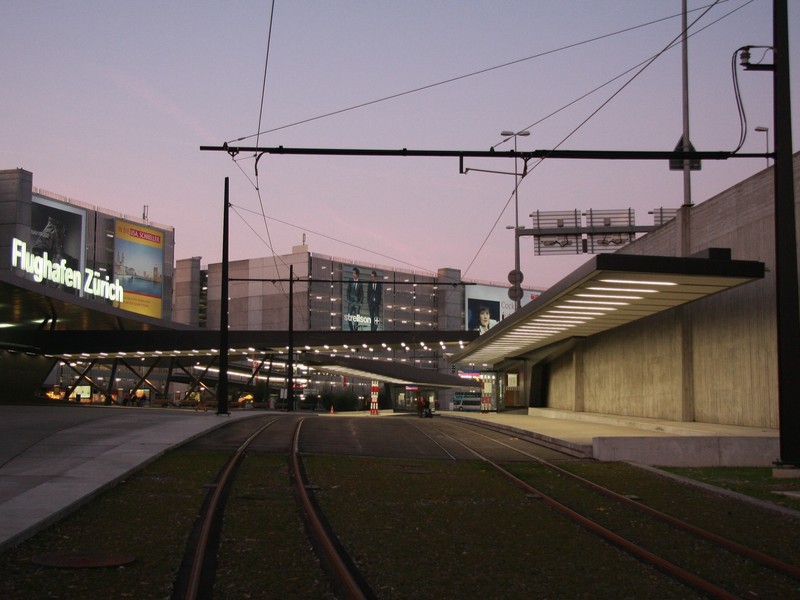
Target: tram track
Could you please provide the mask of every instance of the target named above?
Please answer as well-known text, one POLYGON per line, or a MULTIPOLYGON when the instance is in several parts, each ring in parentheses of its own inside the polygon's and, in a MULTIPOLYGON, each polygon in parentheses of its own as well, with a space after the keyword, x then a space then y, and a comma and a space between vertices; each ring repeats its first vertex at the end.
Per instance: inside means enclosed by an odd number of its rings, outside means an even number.
MULTIPOLYGON (((272 419, 260 427, 241 444, 222 468, 214 483, 195 526, 196 533, 187 549, 182 568, 177 577, 172 600, 199 600, 212 598, 218 549, 218 533, 221 528, 226 500, 236 483, 236 473, 248 449, 259 436, 278 420, 272 419)), ((375 597, 334 534, 310 492, 310 486, 306 478, 298 448, 301 429, 305 418, 300 418, 296 423, 290 444, 287 449, 290 477, 293 483, 294 498, 299 512, 303 515, 310 543, 316 550, 333 589, 338 592, 337 597, 347 600, 373 600, 375 597)))
POLYGON ((225 464, 214 482, 195 528, 197 532, 196 538, 191 543, 176 581, 176 586, 173 592, 173 599, 183 598, 187 600, 194 600, 205 597, 206 593, 201 590, 212 587, 217 549, 213 542, 215 532, 220 529, 226 496, 234 482, 236 471, 241 463, 247 449, 260 434, 275 423, 278 419, 271 419, 245 440, 225 464))
POLYGON ((295 491, 298 503, 302 509, 312 541, 328 568, 334 589, 339 589, 346 600, 369 600, 375 597, 354 565, 351 559, 337 541, 317 503, 313 500, 298 448, 301 428, 303 423, 302 418, 298 423, 293 437, 290 457, 291 475, 295 485, 295 491))
MULTIPOLYGON (((633 539, 580 508, 591 503, 584 495, 599 495, 640 514, 644 518, 658 520, 675 532, 679 531, 728 552, 735 554, 794 581, 800 581, 800 571, 797 567, 745 545, 673 516, 560 467, 556 462, 568 460, 587 461, 567 454, 561 454, 548 445, 540 446, 533 440, 477 425, 440 423, 433 427, 409 419, 404 421, 438 448, 439 460, 462 462, 466 455, 488 466, 510 484, 592 534, 706 597, 732 599, 747 595, 742 590, 730 589, 728 584, 714 581, 714 577, 673 560, 658 549, 648 548, 646 541, 633 539), (513 455, 519 456, 524 464, 534 464, 559 478, 577 484, 584 492, 546 489, 532 483, 529 476, 517 476, 505 464, 514 463, 513 455)), ((302 515, 309 540, 337 597, 349 600, 364 600, 378 597, 340 540, 335 526, 316 499, 317 485, 310 482, 304 465, 301 437, 306 418, 299 418, 285 450, 296 509, 302 515)), ((192 573, 184 590, 175 593, 172 597, 190 600, 213 597, 208 593, 213 587, 216 546, 209 541, 220 526, 225 499, 235 484, 237 468, 248 449, 277 419, 273 419, 262 426, 245 440, 221 470, 202 515, 199 539, 192 551, 192 573)), ((798 585, 786 584, 783 589, 798 590, 798 585)), ((605 507, 608 513, 619 509, 605 507)))
MULTIPOLYGON (((463 431, 468 431, 507 449, 520 454, 562 477, 568 478, 589 490, 604 496, 639 512, 724 550, 744 558, 772 571, 795 581, 800 581, 800 568, 749 546, 735 541, 649 506, 634 498, 629 497, 574 473, 534 454, 513 446, 499 439, 473 430, 481 427, 479 423, 469 427, 459 424, 453 426, 463 431)), ((597 535, 709 597, 716 598, 738 598, 737 594, 729 591, 705 578, 684 568, 605 527, 596 520, 582 514, 516 475, 461 440, 440 431, 439 435, 444 435, 465 448, 477 458, 490 466, 513 484, 527 493, 536 495, 555 510, 597 535)), ((523 438, 486 427, 495 434, 536 446, 536 440, 523 438)), ((794 586, 795 591, 800 590, 799 586, 794 586)))
POLYGON ((800 582, 800 567, 792 565, 759 551, 677 518, 662 511, 652 508, 641 502, 591 481, 553 463, 515 448, 498 440, 492 440, 517 452, 524 454, 529 458, 564 476, 568 477, 590 489, 682 530, 704 539, 732 552, 759 563, 769 568, 782 573, 800 582))
MULTIPOLYGON (((175 507, 192 497, 185 517, 153 520, 160 525, 148 529, 147 519, 159 513, 155 504, 136 515, 139 540, 158 544, 169 526, 174 551, 159 554, 162 562, 145 561, 153 549, 128 550, 137 560, 125 569, 126 576, 163 580, 166 592, 145 597, 193 598, 264 597, 419 599, 449 597, 648 597, 671 598, 800 597, 795 565, 800 564, 800 552, 791 541, 797 522, 784 514, 759 524, 763 533, 783 540, 775 545, 761 537, 733 536, 733 544, 717 543, 731 531, 720 525, 727 512, 756 510, 728 499, 709 510, 724 516, 708 528, 699 510, 695 520, 653 494, 676 495, 683 508, 696 506, 711 494, 623 464, 602 463, 537 445, 516 434, 444 418, 422 419, 400 416, 382 419, 269 414, 227 424, 182 446, 165 465, 191 465, 191 479, 170 466, 133 478, 118 491, 131 487, 132 503, 110 502, 110 506, 142 506, 146 498, 175 507), (637 480, 639 476, 665 483, 649 488, 637 480), (699 536, 703 529, 713 529, 712 542, 699 536), (769 564, 776 555, 785 566, 769 564), (143 485, 154 491, 135 493, 143 485)), ((110 530, 90 532, 91 516, 79 526, 49 538, 56 542, 86 534, 86 543, 110 530)), ((122 597, 130 588, 116 587, 110 572, 106 597, 122 597)), ((85 575, 62 573, 70 587, 84 585, 85 575)), ((44 591, 24 597, 49 597, 44 591)), ((5 582, 6 591, 19 583, 5 582)), ((48 549, 39 543, 36 554, 48 549)))

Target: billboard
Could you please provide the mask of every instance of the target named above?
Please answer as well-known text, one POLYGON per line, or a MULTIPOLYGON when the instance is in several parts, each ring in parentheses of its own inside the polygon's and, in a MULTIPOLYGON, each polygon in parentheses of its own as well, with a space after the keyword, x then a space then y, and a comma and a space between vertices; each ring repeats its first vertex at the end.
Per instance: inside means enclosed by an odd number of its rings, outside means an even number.
POLYGON ((118 304, 120 308, 140 314, 162 319, 164 240, 164 232, 143 225, 118 219, 115 223, 114 259, 114 275, 125 289, 124 301, 118 304))
POLYGON ((377 270, 354 266, 350 267, 343 267, 342 304, 342 331, 384 331, 383 307, 384 303, 383 272, 377 270))
MULTIPOLYGON (((482 335, 504 318, 514 313, 516 308, 515 302, 508 297, 508 287, 481 285, 470 285, 465 287, 465 329, 469 331, 479 331, 482 335)), ((528 289, 523 289, 523 296, 520 303, 523 306, 538 296, 540 292, 528 289)))
MULTIPOLYGON (((54 201, 43 197, 33 196, 31 207, 31 223, 29 244, 27 248, 31 256, 40 258, 43 265, 56 265, 55 269, 49 269, 51 276, 43 278, 49 286, 82 295, 82 285, 71 285, 66 276, 71 273, 82 274, 85 266, 86 211, 80 208, 54 201), (53 274, 53 271, 59 271, 61 275, 53 274)), ((34 273, 34 281, 39 277, 34 273)))
POLYGON ((124 300, 124 290, 118 280, 111 281, 105 269, 95 270, 94 265, 87 265, 86 252, 87 241, 86 229, 87 213, 84 209, 38 196, 33 196, 31 206, 31 221, 30 234, 27 240, 13 238, 11 244, 11 267, 25 273, 26 277, 40 284, 81 297, 102 300, 118 305, 124 300))

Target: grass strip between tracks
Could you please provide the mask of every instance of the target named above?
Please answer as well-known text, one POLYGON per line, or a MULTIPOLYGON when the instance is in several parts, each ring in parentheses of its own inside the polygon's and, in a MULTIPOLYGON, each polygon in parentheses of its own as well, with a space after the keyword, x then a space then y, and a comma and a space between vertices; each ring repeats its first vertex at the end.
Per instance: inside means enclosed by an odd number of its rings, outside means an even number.
MULTIPOLYGON (((655 588, 660 598, 692 598, 692 591, 672 582, 561 518, 535 498, 515 490, 483 463, 318 456, 306 456, 304 461, 318 500, 344 544, 380 598, 500 598, 651 597, 655 588)), ((210 483, 229 456, 223 452, 186 450, 169 453, 59 522, 25 542, 0 554, 0 596, 9 600, 35 598, 169 598, 184 545, 210 483), (38 566, 31 561, 38 555, 59 553, 130 554, 137 560, 124 568, 64 569, 38 566)), ((332 598, 307 539, 292 495, 285 456, 251 454, 245 459, 226 511, 214 598, 332 598)), ((600 469, 612 480, 616 469, 608 465, 600 469)), ((629 490, 647 498, 646 490, 629 490)))
POLYGON ((227 458, 227 453, 202 451, 170 452, 52 526, 19 545, 0 554, 0 597, 8 599, 53 598, 87 599, 106 598, 170 598, 173 580, 181 561, 187 537, 211 483, 227 458), (114 555, 119 553, 134 556, 135 562, 115 568, 73 569, 37 566, 33 561, 39 555, 114 555))

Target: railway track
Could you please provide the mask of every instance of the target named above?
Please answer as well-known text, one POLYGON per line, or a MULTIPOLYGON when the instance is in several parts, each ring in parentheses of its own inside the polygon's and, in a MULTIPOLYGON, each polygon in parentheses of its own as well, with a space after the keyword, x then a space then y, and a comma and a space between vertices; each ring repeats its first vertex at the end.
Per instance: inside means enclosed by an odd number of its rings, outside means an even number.
MULTIPOLYGON (((303 516, 306 531, 337 598, 358 599, 411 596, 392 580, 387 584, 377 572, 374 543, 385 526, 401 537, 386 537, 388 545, 401 546, 403 537, 420 536, 419 546, 434 555, 448 554, 448 546, 439 547, 424 530, 412 530, 402 502, 397 501, 405 491, 403 477, 418 476, 417 482, 430 479, 433 486, 446 479, 447 463, 480 463, 503 477, 500 485, 489 471, 468 472, 476 478, 475 505, 482 506, 478 490, 485 485, 513 486, 526 501, 534 500, 521 514, 533 513, 564 532, 557 535, 576 536, 572 526, 559 521, 561 516, 610 545, 616 551, 621 550, 685 587, 686 596, 719 598, 762 597, 800 597, 800 570, 797 566, 658 509, 573 472, 565 466, 586 462, 510 434, 439 419, 419 421, 400 417, 382 425, 393 429, 391 440, 408 440, 386 457, 377 453, 381 438, 370 439, 372 428, 378 433, 377 420, 339 420, 332 429, 321 429, 326 419, 296 418, 291 436, 284 434, 271 449, 288 455, 288 472, 297 509, 303 516), (358 475, 350 483, 335 470, 346 462, 367 481, 373 468, 391 471, 387 486, 396 486, 384 493, 375 485, 359 490, 358 475), (352 503, 336 504, 343 491, 358 497, 359 517, 353 517, 352 503), (689 547, 697 556, 687 564, 680 560, 682 552, 670 552, 670 547, 689 547), (373 524, 361 528, 376 530, 358 533, 358 518, 376 519, 373 524), (355 447, 354 457, 341 458, 342 443, 355 447), (377 515, 364 517, 361 502, 375 508, 377 515), (339 457, 329 457, 321 450, 328 444, 339 457), (719 574, 719 565, 729 565, 728 574, 719 574), (649 544, 655 534, 660 544, 649 544), (339 446, 330 442, 335 434, 339 446)), ((224 516, 226 499, 235 487, 238 468, 252 446, 268 435, 277 421, 286 430, 286 420, 277 417, 264 423, 237 447, 210 490, 173 592, 173 598, 212 598, 218 535, 224 516)), ((437 527, 444 519, 439 515, 426 526, 437 527)), ((679 588, 663 597, 684 597, 679 588)), ((409 569, 402 560, 395 561, 396 569, 409 569)), ((506 532, 506 536, 523 535, 523 531, 506 532)), ((429 507, 430 499, 420 503, 429 507)))
MULTIPOLYGON (((237 448, 216 479, 196 525, 173 591, 173 599, 198 600, 212 597, 219 537, 225 506, 225 501, 236 482, 236 473, 249 448, 258 437, 277 422, 277 417, 262 425, 237 448)), ((296 422, 290 446, 287 450, 289 457, 290 476, 293 482, 295 499, 304 517, 310 541, 317 552, 337 597, 349 600, 370 600, 376 598, 327 525, 324 516, 314 501, 306 480, 298 448, 298 442, 304 419, 300 418, 296 422)))
MULTIPOLYGON (((462 431, 467 431, 513 452, 520 454, 562 477, 566 477, 586 489, 634 510, 645 517, 655 519, 674 529, 691 535, 715 547, 747 560, 770 572, 786 578, 796 583, 787 583, 787 589, 800 594, 800 567, 733 540, 644 504, 641 499, 622 494, 574 473, 536 454, 508 443, 499 437, 520 441, 517 436, 492 430, 492 435, 476 431, 476 426, 455 425, 462 431)), ((439 432, 468 450, 526 493, 535 494, 555 510, 584 527, 590 532, 623 549, 637 558, 650 564, 672 577, 712 598, 739 598, 737 594, 752 595, 752 590, 732 592, 713 582, 713 576, 706 577, 690 571, 662 556, 610 530, 599 521, 588 517, 567 505, 568 500, 563 501, 533 486, 525 479, 515 475, 492 459, 470 447, 467 443, 445 433, 439 432)), ((536 445, 533 440, 524 440, 525 444, 536 445)), ((604 506, 605 511, 614 510, 604 506)))

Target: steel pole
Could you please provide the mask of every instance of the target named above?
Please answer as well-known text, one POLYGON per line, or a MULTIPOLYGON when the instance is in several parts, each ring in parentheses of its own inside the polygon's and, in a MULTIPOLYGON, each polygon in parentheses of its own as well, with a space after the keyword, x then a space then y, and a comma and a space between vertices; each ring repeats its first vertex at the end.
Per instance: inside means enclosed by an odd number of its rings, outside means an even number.
MULTIPOLYGON (((517 152, 517 135, 516 132, 514 136, 515 164, 515 188, 514 192, 515 196, 515 233, 514 237, 515 243, 515 271, 518 275, 520 272, 520 259, 519 238, 518 234, 519 228, 518 197, 519 180, 518 169, 518 160, 516 156, 517 152)), ((521 306, 521 298, 517 297, 515 300, 515 309, 519 310, 521 306)), ((522 282, 517 282, 514 286, 519 287, 522 282)))
MULTIPOLYGON (((682 148, 683 152, 689 152, 691 146, 689 132, 689 94, 688 89, 689 85, 688 72, 688 45, 687 0, 682 0, 682 102, 683 124, 683 144, 682 148)), ((692 206, 691 191, 691 161, 684 158, 683 165, 683 206, 692 206)))
POLYGON ((289 264, 289 305, 288 332, 289 344, 287 366, 287 411, 294 411, 294 401, 293 390, 294 380, 293 373, 294 365, 293 354, 294 350, 293 331, 293 283, 294 279, 293 272, 293 265, 289 264))
POLYGON ((796 230, 792 144, 788 20, 787 0, 774 0, 773 6, 775 61, 774 80, 774 143, 775 159, 774 163, 776 283, 776 326, 777 332, 779 413, 780 429, 780 459, 783 464, 800 466, 800 354, 797 350, 800 345, 800 314, 798 302, 798 284, 796 230))
POLYGON ((217 414, 229 414, 228 407, 228 348, 229 344, 228 335, 229 289, 228 291, 229 263, 228 247, 229 243, 229 179, 227 176, 224 181, 223 239, 222 250, 220 321, 220 345, 219 368, 217 392, 217 414))

